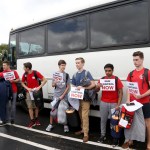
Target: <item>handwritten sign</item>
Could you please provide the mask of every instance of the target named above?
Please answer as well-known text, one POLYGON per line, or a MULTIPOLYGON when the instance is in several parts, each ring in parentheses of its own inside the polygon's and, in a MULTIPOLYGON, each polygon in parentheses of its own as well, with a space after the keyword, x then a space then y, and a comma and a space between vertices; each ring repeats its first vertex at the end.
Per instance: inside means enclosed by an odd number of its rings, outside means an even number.
POLYGON ((71 87, 70 96, 70 98, 81 99, 83 99, 84 93, 84 89, 77 90, 77 88, 75 87, 71 87))
POLYGON ((56 73, 53 73, 53 79, 59 81, 59 82, 63 82, 63 73, 58 72, 54 72, 56 73))
POLYGON ((104 91, 115 91, 116 88, 115 83, 115 79, 100 79, 100 83, 102 84, 101 90, 104 91))
POLYGON ((3 75, 6 81, 7 80, 14 80, 15 78, 14 72, 12 70, 11 72, 7 72, 3 73, 3 75))
POLYGON ((127 84, 128 90, 130 94, 140 95, 138 84, 137 82, 127 82, 127 84))

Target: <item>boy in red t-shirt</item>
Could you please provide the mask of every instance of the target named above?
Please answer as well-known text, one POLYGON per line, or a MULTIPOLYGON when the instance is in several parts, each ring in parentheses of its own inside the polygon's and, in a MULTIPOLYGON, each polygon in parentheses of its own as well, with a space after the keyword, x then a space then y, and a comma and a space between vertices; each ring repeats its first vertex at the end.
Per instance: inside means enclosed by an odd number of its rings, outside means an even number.
POLYGON ((17 87, 16 83, 18 83, 20 81, 18 73, 16 71, 12 71, 10 68, 10 62, 8 61, 3 61, 3 75, 5 79, 5 80, 9 80, 12 86, 13 95, 13 99, 10 104, 9 102, 7 105, 6 112, 7 110, 7 115, 6 119, 7 123, 9 123, 14 124, 16 112, 16 105, 17 91, 17 87))
POLYGON ((40 123, 38 119, 39 108, 37 107, 36 106, 34 100, 33 101, 30 95, 29 92, 33 92, 33 89, 37 91, 38 91, 44 86, 47 81, 47 79, 43 77, 43 75, 37 71, 36 70, 36 74, 37 78, 41 80, 42 82, 40 86, 39 83, 37 79, 35 78, 34 71, 32 69, 32 64, 29 62, 26 63, 24 63, 24 70, 25 72, 22 77, 22 85, 27 91, 26 97, 26 101, 28 108, 31 121, 30 122, 28 126, 30 128, 31 128, 36 125, 40 125, 40 123), (35 111, 35 119, 34 116, 34 109, 35 111))
MULTIPOLYGON (((127 93, 127 103, 132 102, 130 101, 136 100, 142 104, 143 104, 143 106, 142 108, 145 121, 146 128, 147 132, 147 149, 150 149, 150 91, 149 87, 150 83, 150 71, 149 69, 147 74, 148 78, 148 84, 144 75, 145 69, 143 66, 144 56, 143 52, 139 51, 133 53, 133 62, 135 66, 135 70, 132 71, 132 76, 129 72, 127 79, 128 82, 134 82, 138 83, 139 91, 140 95, 138 95, 130 94, 128 90, 127 93)), ((133 141, 129 139, 127 140, 125 140, 125 142, 122 147, 125 148, 133 144, 133 141)))
MULTIPOLYGON (((102 90, 102 93, 100 105, 100 109, 101 123, 100 121, 101 128, 101 132, 100 139, 97 141, 103 143, 106 139, 106 125, 108 117, 110 117, 111 113, 111 109, 116 108, 114 109, 119 109, 119 106, 121 102, 123 94, 123 85, 120 79, 117 77, 113 75, 114 67, 112 64, 106 64, 104 67, 105 72, 106 76, 101 79, 115 79, 113 80, 115 84, 114 85, 115 89, 113 91, 107 90, 102 90)), ((99 79, 97 86, 97 88, 104 87, 100 81, 99 79)))

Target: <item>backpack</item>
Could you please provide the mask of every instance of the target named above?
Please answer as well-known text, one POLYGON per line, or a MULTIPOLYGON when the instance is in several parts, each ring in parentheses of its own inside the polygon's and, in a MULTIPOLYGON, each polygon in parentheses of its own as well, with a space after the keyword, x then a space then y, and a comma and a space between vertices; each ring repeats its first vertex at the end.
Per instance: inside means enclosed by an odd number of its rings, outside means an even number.
MULTIPOLYGON (((17 90, 17 102, 20 102, 26 99, 26 90, 21 84, 21 82, 17 83, 16 82, 17 90)), ((38 80, 40 86, 41 82, 40 79, 39 81, 35 70, 33 70, 35 79, 38 80)), ((27 79, 27 75, 26 71, 23 75, 25 78, 26 81, 27 79)), ((42 93, 42 88, 41 91, 42 93)))
POLYGON ((26 99, 26 92, 25 88, 21 85, 21 82, 17 82, 19 83, 16 83, 17 89, 17 102, 20 102, 26 99))
MULTIPOLYGON (((87 77, 88 72, 89 71, 85 70, 85 77, 87 77)), ((76 80, 77 71, 73 76, 73 78, 75 78, 76 80)))
MULTIPOLYGON (((145 77, 145 80, 148 86, 148 89, 150 89, 150 87, 148 77, 148 73, 149 69, 145 68, 144 67, 144 71, 142 84, 142 88, 143 90, 144 80, 145 77)), ((131 83, 132 81, 132 77, 134 76, 132 76, 134 71, 135 70, 131 71, 129 74, 130 78, 131 83)))
POLYGON ((35 102, 36 107, 41 108, 43 108, 44 104, 43 99, 43 95, 41 90, 37 91, 33 91, 34 102, 35 102))
POLYGON ((119 127, 125 128, 128 129, 131 127, 133 120, 134 116, 134 112, 130 112, 127 110, 126 109, 124 106, 122 106, 121 111, 121 118, 119 123, 119 127), (124 126, 121 124, 121 120, 126 121, 127 122, 126 126, 124 126))
MULTIPOLYGON (((39 85, 41 85, 41 81, 38 77, 37 75, 37 71, 35 70, 33 70, 33 73, 36 80, 38 81, 39 85)), ((25 77, 25 80, 27 80, 27 75, 29 75, 25 72, 23 76, 25 77)), ((42 89, 42 88, 41 87, 41 89, 42 89)))
MULTIPOLYGON (((43 94, 42 88, 39 90, 41 91, 33 92, 33 96, 35 101, 35 105, 39 108, 40 108, 40 109, 44 107, 43 94)), ((41 85, 41 79, 39 79, 37 75, 37 71, 35 70, 33 70, 34 76, 37 81, 38 81, 39 85, 41 85)), ((27 75, 29 75, 25 72, 23 76, 25 77, 25 80, 27 80, 27 75)))
POLYGON ((116 110, 111 116, 110 122, 111 136, 114 138, 120 138, 122 135, 122 129, 123 128, 119 127, 120 113, 120 110, 116 110))
POLYGON ((71 107, 69 107, 66 111, 67 123, 69 126, 70 127, 75 128, 79 128, 79 127, 81 123, 80 117, 78 111, 71 107))
MULTIPOLYGON (((89 100, 91 103, 92 104, 95 106, 97 105, 98 97, 98 96, 97 92, 95 88, 89 90, 85 89, 84 92, 84 98, 82 99, 86 100, 84 101, 89 100)), ((85 70, 85 76, 81 81, 83 87, 88 86, 89 86, 91 82, 90 83, 90 78, 89 80, 87 76, 88 72, 89 71, 85 70)), ((77 74, 76 72, 73 76, 73 78, 77 79, 76 78, 76 76, 77 74)))
MULTIPOLYGON (((118 83, 118 78, 119 77, 115 76, 115 82, 116 90, 118 90, 118 85, 117 87, 118 83)), ((105 76, 101 78, 101 79, 105 79, 105 76)))
POLYGON ((67 83, 69 76, 68 72, 67 74, 66 72, 66 86, 67 88, 67 83))

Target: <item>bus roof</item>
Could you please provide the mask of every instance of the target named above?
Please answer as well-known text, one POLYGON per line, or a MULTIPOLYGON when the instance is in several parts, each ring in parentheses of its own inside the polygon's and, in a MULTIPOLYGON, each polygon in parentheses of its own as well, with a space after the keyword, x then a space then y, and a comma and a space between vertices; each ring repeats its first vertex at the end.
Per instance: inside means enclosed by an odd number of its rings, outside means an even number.
POLYGON ((98 9, 104 9, 112 6, 119 5, 123 3, 129 3, 131 1, 131 2, 136 1, 138 0, 128 0, 129 1, 123 0, 111 0, 108 2, 107 2, 104 0, 103 0, 99 2, 99 5, 87 8, 81 10, 75 11, 65 14, 57 16, 54 16, 46 20, 41 21, 34 23, 32 23, 28 25, 14 29, 11 30, 10 33, 11 34, 30 28, 43 25, 48 23, 49 22, 53 22, 67 18, 75 16, 84 14, 92 12, 98 9))

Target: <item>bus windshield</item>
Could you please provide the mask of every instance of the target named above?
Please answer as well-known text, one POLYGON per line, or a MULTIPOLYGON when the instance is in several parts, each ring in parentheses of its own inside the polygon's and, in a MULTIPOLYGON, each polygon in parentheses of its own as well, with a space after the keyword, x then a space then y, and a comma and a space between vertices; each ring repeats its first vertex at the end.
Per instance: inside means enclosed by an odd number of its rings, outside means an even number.
POLYGON ((10 35, 10 40, 9 51, 8 60, 10 61, 11 67, 12 69, 16 69, 16 34, 12 34, 14 35, 10 35))

